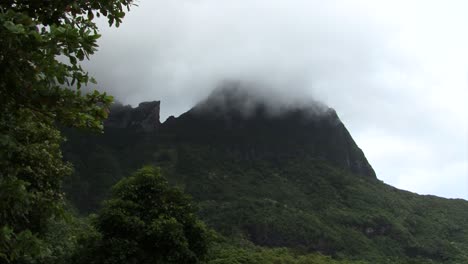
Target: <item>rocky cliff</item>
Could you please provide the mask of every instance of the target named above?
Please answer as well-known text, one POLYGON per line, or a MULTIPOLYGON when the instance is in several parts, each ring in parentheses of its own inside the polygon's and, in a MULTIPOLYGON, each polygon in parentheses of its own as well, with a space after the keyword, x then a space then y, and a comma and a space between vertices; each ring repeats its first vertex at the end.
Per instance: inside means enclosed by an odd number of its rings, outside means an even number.
POLYGON ((248 159, 263 158, 279 159, 299 155, 311 155, 318 159, 331 162, 356 174, 375 178, 374 171, 361 150, 354 141, 334 110, 318 102, 312 101, 308 104, 304 104, 293 106, 286 106, 239 85, 230 85, 218 88, 206 99, 178 118, 170 117, 165 123, 161 124, 159 119, 160 107, 160 101, 145 102, 141 103, 135 108, 116 103, 111 109, 110 114, 104 125, 108 129, 128 129, 134 131, 153 132, 157 131, 179 142, 196 142, 222 148, 226 151, 238 153, 248 159))
POLYGON ((311 155, 318 159, 331 162, 356 174, 376 178, 375 173, 361 150, 357 145, 339 118, 335 110, 317 102, 295 106, 280 105, 266 97, 252 93, 239 86, 229 86, 215 90, 207 99, 201 102, 189 111, 177 118, 169 118, 162 126, 162 131, 177 137, 178 141, 198 142, 224 148, 228 151, 241 153, 252 158, 286 158, 299 155, 311 155))
POLYGON ((110 112, 108 119, 104 123, 105 128, 129 128, 133 129, 142 130, 146 132, 150 132, 154 131, 158 129, 160 125, 160 101, 154 101, 150 102, 143 102, 138 105, 135 109, 128 105, 125 106, 119 103, 115 104, 111 107, 110 112))

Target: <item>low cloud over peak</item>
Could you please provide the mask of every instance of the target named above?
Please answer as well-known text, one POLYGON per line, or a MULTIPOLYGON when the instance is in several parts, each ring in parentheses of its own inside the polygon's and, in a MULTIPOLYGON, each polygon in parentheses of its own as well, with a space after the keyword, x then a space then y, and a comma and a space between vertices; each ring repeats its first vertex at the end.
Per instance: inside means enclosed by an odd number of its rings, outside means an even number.
POLYGON ((183 113, 205 97, 223 80, 239 80, 249 83, 261 84, 254 87, 266 87, 271 94, 294 102, 298 99, 318 100, 335 109, 373 165, 379 178, 399 188, 449 197, 468 197, 467 132, 468 65, 467 2, 462 0, 442 1, 385 1, 357 0, 307 1, 303 0, 281 1, 253 0, 226 1, 210 0, 143 1, 127 15, 121 28, 108 30, 103 22, 99 53, 86 66, 98 80, 101 87, 123 102, 135 105, 142 101, 161 100, 161 118, 183 113))
POLYGON ((194 108, 195 111, 202 112, 217 112, 220 114, 236 113, 248 118, 250 116, 255 115, 259 111, 271 117, 278 116, 291 111, 299 110, 306 112, 310 115, 321 115, 327 113, 330 109, 322 103, 308 98, 302 98, 287 94, 288 87, 282 89, 272 89, 259 83, 255 83, 242 81, 227 80, 220 83, 217 87, 208 97, 197 104, 194 108))

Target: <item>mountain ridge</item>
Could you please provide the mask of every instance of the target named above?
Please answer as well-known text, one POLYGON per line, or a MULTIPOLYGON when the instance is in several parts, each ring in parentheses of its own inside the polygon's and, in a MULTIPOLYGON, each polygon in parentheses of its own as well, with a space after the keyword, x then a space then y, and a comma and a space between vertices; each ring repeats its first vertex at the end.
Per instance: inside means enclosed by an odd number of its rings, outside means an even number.
POLYGON ((170 183, 178 186, 191 195, 200 207, 199 215, 207 225, 226 237, 244 240, 262 247, 286 247, 299 252, 317 252, 337 258, 364 259, 374 263, 466 263, 468 259, 468 202, 461 200, 450 200, 432 196, 422 196, 387 185, 377 179, 372 168, 335 112, 326 108, 319 115, 289 108, 284 112, 272 114, 261 105, 249 109, 248 114, 230 109, 224 113, 218 109, 209 107, 200 112, 196 106, 180 116, 170 118, 153 130, 147 131, 138 126, 106 126, 104 135, 84 134, 77 131, 64 131, 69 141, 64 146, 64 157, 75 165, 75 174, 65 185, 67 196, 82 214, 95 211, 114 183, 145 164, 158 166, 170 183))
POLYGON ((209 139, 226 137, 223 140, 234 142, 239 145, 254 146, 260 145, 264 148, 275 147, 259 144, 267 137, 271 135, 271 139, 266 141, 267 145, 274 142, 284 149, 314 153, 317 158, 330 161, 357 174, 376 178, 375 172, 367 160, 364 154, 354 141, 346 128, 339 118, 335 110, 317 102, 312 102, 308 105, 302 105, 294 107, 284 107, 280 110, 272 110, 272 106, 260 98, 257 98, 247 91, 235 86, 215 90, 208 98, 177 118, 170 118, 162 125, 161 129, 184 137, 191 137, 185 133, 209 133, 209 139), (247 103, 245 98, 250 98, 247 103), (244 136, 239 138, 239 134, 244 136))

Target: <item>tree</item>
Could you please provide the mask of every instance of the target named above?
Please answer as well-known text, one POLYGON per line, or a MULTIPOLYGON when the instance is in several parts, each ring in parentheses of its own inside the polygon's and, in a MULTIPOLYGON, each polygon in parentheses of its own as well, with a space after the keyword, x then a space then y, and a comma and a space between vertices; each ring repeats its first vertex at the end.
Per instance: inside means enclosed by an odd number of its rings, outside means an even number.
POLYGON ((95 17, 106 16, 110 26, 120 24, 125 14, 124 9, 129 10, 134 0, 54 0, 50 1, 30 0, 0 0, 0 262, 15 263, 37 262, 47 253, 41 240, 46 230, 47 223, 52 217, 60 215, 62 202, 61 183, 63 177, 70 174, 72 168, 62 160, 60 145, 63 139, 56 125, 62 125, 100 131, 112 98, 104 93, 95 92, 86 94, 81 92, 82 86, 95 81, 80 67, 80 62, 86 59, 96 51, 99 36, 97 26, 93 21, 95 17))
POLYGON ((99 263, 176 263, 180 264, 187 263, 196 263, 207 253, 209 233, 202 222, 198 220, 195 214, 195 209, 190 198, 177 188, 169 186, 168 182, 161 176, 159 169, 151 167, 144 167, 129 177, 123 179, 113 187, 111 199, 106 201, 103 208, 97 216, 96 226, 102 237, 100 249, 96 251, 101 256, 94 259, 99 263))

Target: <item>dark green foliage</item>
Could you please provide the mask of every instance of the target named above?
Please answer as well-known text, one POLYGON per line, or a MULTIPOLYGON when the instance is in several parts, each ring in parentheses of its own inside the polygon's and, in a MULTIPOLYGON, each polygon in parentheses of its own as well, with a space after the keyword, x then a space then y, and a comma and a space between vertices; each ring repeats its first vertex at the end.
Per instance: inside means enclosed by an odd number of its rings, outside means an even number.
POLYGON ((1 116, 0 123, 7 132, 1 136, 0 166, 2 169, 0 173, 0 223, 11 227, 16 231, 29 230, 34 233, 43 231, 49 216, 55 213, 60 205, 56 202, 61 200, 60 185, 63 175, 69 174, 70 169, 62 160, 60 149, 61 138, 59 132, 52 127, 53 120, 44 116, 36 115, 31 111, 23 109, 12 113, 6 113, 1 116))
MULTIPOLYGON (((461 200, 450 200, 428 196, 421 196, 393 188, 373 178, 360 176, 309 155, 287 156, 285 152, 282 159, 263 155, 247 155, 242 151, 234 151, 222 144, 199 144, 180 141, 173 143, 153 134, 141 134, 127 138, 128 132, 113 131, 95 142, 121 164, 121 169, 127 170, 137 165, 128 162, 127 157, 133 160, 160 165, 166 177, 172 182, 183 187, 200 205, 199 216, 211 227, 226 236, 247 239, 258 245, 270 247, 286 247, 306 252, 321 252, 339 259, 366 259, 372 263, 383 263, 382 259, 389 259, 388 263, 430 263, 430 261, 452 263, 462 263, 467 261, 468 243, 468 225, 464 219, 468 219, 468 203, 461 200), (119 141, 109 140, 111 135, 119 141)), ((88 144, 82 142, 82 148, 88 144)), ((85 176, 77 174, 78 178, 85 176)))
MULTIPOLYGON (((368 262, 363 261, 341 260, 337 260, 330 257, 315 253, 313 254, 300 254, 289 249, 285 248, 275 248, 273 249, 255 246, 247 243, 238 244, 237 242, 233 241, 223 242, 214 245, 211 249, 209 260, 205 263, 210 264, 264 264, 268 263, 289 264, 371 264, 368 262)), ((384 262, 379 262, 380 264, 384 264, 384 262)))
POLYGON ((126 175, 129 175, 145 164, 144 160, 144 156, 152 156, 155 148, 157 150, 156 141, 148 142, 145 137, 141 138, 142 135, 130 132, 121 134, 109 129, 105 129, 105 136, 94 133, 86 133, 70 129, 64 129, 66 136, 74 143, 65 145, 63 149, 66 159, 72 163, 75 171, 80 171, 65 179, 64 189, 72 203, 79 209, 81 213, 90 213, 96 210, 101 203, 107 196, 111 187, 126 175), (110 149, 106 146, 111 143, 115 148, 110 149))
POLYGON ((80 62, 91 55, 96 51, 98 38, 97 27, 93 20, 94 14, 106 16, 110 24, 119 24, 124 15, 123 8, 129 8, 133 0, 87 1, 52 1, 0 0, 0 263, 47 263, 47 258, 53 250, 44 240, 48 231, 47 225, 56 218, 60 218, 63 213, 63 197, 61 189, 61 182, 71 171, 70 165, 63 161, 60 146, 63 140, 57 125, 101 131, 103 119, 107 117, 107 109, 113 98, 103 93, 95 92, 84 94, 79 90, 82 86, 95 81, 80 67, 80 62))
MULTIPOLYGON (((249 241, 257 247, 234 246, 228 247, 222 243, 214 247, 219 249, 208 259, 220 263, 321 263, 303 256, 314 252, 330 256, 325 261, 365 260, 370 263, 468 263, 468 202, 414 194, 391 187, 378 180, 366 159, 334 112, 330 110, 310 114, 307 110, 296 109, 274 116, 268 115, 260 103, 247 118, 236 107, 219 105, 214 110, 202 103, 178 118, 170 118, 153 132, 147 133, 132 129, 107 128, 105 135, 92 137, 69 133, 69 143, 64 147, 67 158, 78 164, 74 180, 68 184, 71 194, 78 192, 72 185, 78 182, 98 186, 100 192, 93 197, 107 196, 106 188, 121 172, 126 173, 145 164, 160 166, 163 173, 171 183, 182 187, 201 206, 198 214, 208 226, 216 230, 220 235, 236 241, 249 241), (85 156, 107 156, 100 159, 106 164, 118 164, 118 166, 107 166, 106 174, 100 174, 99 165, 85 156), (288 248, 269 250, 265 248, 288 248), (225 259, 216 257, 230 255, 225 259)), ((82 212, 95 210, 97 205, 80 201, 77 205, 82 212)), ((71 196, 72 201, 79 201, 76 196, 71 196)), ((107 222, 110 227, 114 220, 107 222)))
POLYGON ((71 260, 83 245, 83 241, 87 241, 92 237, 96 237, 98 235, 94 228, 90 223, 89 219, 85 218, 79 218, 69 213, 68 212, 64 219, 50 221, 48 225, 48 229, 44 237, 44 241, 48 247, 48 255, 44 259, 43 263, 66 264, 71 263, 71 260))
POLYGON ((195 214, 195 209, 189 197, 176 188, 170 187, 165 179, 160 174, 159 170, 152 167, 146 167, 139 170, 131 176, 122 180, 113 187, 111 199, 106 201, 96 220, 96 226, 102 237, 97 253, 93 258, 93 263, 138 263, 143 264, 148 263, 197 263, 207 252, 209 233, 202 222, 198 220, 195 214))

